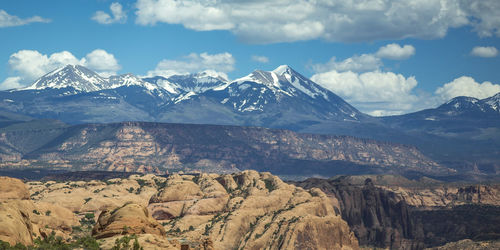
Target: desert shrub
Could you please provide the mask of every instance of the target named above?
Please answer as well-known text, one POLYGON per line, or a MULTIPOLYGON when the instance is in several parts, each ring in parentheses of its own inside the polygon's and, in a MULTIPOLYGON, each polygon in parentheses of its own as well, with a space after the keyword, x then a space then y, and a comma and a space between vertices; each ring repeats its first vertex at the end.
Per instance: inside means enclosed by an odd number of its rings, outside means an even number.
POLYGON ((136 180, 140 187, 141 188, 145 186, 147 186, 147 184, 148 184, 146 180, 140 179, 138 179, 136 180))
POLYGON ((110 249, 115 250, 141 250, 144 248, 142 247, 141 247, 139 243, 136 235, 133 235, 129 236, 125 236, 121 238, 119 238, 115 240, 115 245, 110 249), (130 241, 133 240, 134 240, 134 242, 132 246, 130 245, 130 241))
POLYGON ((266 189, 268 189, 269 192, 271 192, 276 189, 276 187, 273 181, 269 179, 265 179, 264 181, 266 189))

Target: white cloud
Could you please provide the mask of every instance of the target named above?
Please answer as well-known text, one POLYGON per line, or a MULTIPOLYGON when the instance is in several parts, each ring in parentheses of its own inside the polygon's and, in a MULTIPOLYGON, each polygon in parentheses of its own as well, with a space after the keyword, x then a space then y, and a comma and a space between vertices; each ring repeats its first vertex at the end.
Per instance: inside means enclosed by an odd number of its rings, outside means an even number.
POLYGON ((390 72, 373 71, 373 72, 358 73, 350 71, 344 72, 339 72, 334 70, 332 71, 316 74, 311 77, 312 80, 342 97, 359 109, 373 115, 377 115, 398 114, 413 111, 419 107, 419 101, 421 98, 413 93, 414 88, 418 85, 417 81, 414 76, 408 77, 404 77, 403 75, 390 72))
POLYGON ((85 56, 83 64, 87 67, 94 70, 98 72, 105 77, 116 74, 116 73, 121 67, 116 59, 113 54, 111 54, 101 49, 96 49, 90 53, 85 56))
POLYGON ((383 64, 381 60, 377 57, 372 54, 363 54, 359 56, 357 55, 346 59, 342 61, 337 61, 336 57, 332 57, 327 63, 323 64, 316 64, 312 66, 313 70, 316 72, 327 72, 332 70, 342 72, 349 71, 360 72, 367 71, 371 71, 379 69, 383 64))
POLYGON ((407 59, 411 56, 415 54, 415 48, 411 45, 404 45, 402 48, 399 44, 393 43, 379 48, 377 52, 373 54, 369 54, 355 55, 342 61, 337 61, 337 57, 332 57, 327 63, 321 64, 313 64, 312 66, 313 72, 320 73, 332 71, 344 72, 348 71, 359 72, 363 72, 379 70, 383 65, 383 63, 381 59, 385 58, 395 60, 400 60, 407 59))
POLYGON ((488 37, 495 36, 500 37, 500 1, 496 0, 459 0, 461 7, 466 14, 471 17, 471 24, 474 30, 478 33, 480 37, 488 37))
POLYGON ((96 72, 105 76, 116 74, 116 71, 120 69, 120 66, 113 55, 101 49, 96 49, 80 59, 76 57, 71 53, 67 51, 62 51, 49 55, 43 54, 35 50, 21 50, 11 55, 8 62, 11 69, 15 76, 10 77, 0 84, 0 88, 6 89, 12 86, 17 87, 25 86, 32 83, 36 79, 57 68, 70 64, 82 65, 96 71, 96 72))
POLYGON ((269 58, 265 56, 252 55, 251 59, 254 61, 262 63, 267 63, 269 62, 269 58))
POLYGON ((0 28, 5 27, 9 27, 26 25, 32 23, 39 22, 43 23, 47 23, 51 21, 50 19, 43 18, 39 16, 35 16, 28 18, 23 19, 17 16, 12 15, 8 14, 5 10, 0 9, 0 28))
POLYGON ((407 59, 413 55, 415 54, 415 48, 411 45, 404 45, 402 48, 399 44, 393 43, 382 47, 376 52, 376 56, 380 58, 385 58, 395 60, 402 60, 407 59))
POLYGON ((10 56, 8 63, 12 70, 16 72, 21 76, 23 80, 33 80, 58 67, 63 66, 67 64, 80 64, 83 63, 74 56, 74 55, 67 51, 57 52, 59 53, 54 53, 49 56, 41 53, 35 50, 20 50, 10 56))
POLYGON ((466 76, 462 76, 453 80, 453 81, 445 84, 441 87, 436 90, 434 94, 438 95, 443 102, 451 99, 458 96, 467 96, 482 99, 489 97, 496 94, 496 93, 500 92, 500 85, 496 84, 486 81, 482 83, 478 83, 471 77, 466 76))
POLYGON ((479 57, 486 57, 484 58, 496 57, 498 54, 498 50, 494 47, 491 46, 487 47, 486 47, 477 46, 473 48, 471 52, 471 55, 479 57))
POLYGON ((9 77, 1 83, 0 84, 0 90, 16 89, 17 88, 23 87, 23 85, 19 82, 21 81, 21 77, 17 77, 19 76, 15 77, 9 77))
POLYGON ((180 60, 171 60, 165 59, 159 62, 154 70, 148 71, 147 76, 168 76, 176 74, 181 74, 194 73, 206 70, 210 70, 218 72, 226 73, 234 70, 235 59, 233 58, 232 54, 227 52, 223 53, 215 54, 202 53, 200 54, 192 53, 184 57, 180 60))
POLYGON ((263 43, 290 42, 302 40, 319 39, 344 42, 415 38, 432 39, 444 37, 449 29, 470 25, 480 36, 500 36, 500 1, 496 0, 361 0, 354 1, 336 0, 326 0, 308 1, 304 0, 246 1, 222 0, 215 1, 195 0, 137 0, 136 22, 141 25, 152 25, 159 23, 180 24, 189 29, 198 30, 227 30, 232 32, 244 41, 252 43, 263 43))
POLYGON ((125 11, 123 11, 123 8, 121 4, 117 2, 115 2, 110 5, 111 15, 103 11, 98 11, 92 16, 92 20, 93 20, 101 24, 123 23, 125 23, 127 19, 127 15, 125 11))

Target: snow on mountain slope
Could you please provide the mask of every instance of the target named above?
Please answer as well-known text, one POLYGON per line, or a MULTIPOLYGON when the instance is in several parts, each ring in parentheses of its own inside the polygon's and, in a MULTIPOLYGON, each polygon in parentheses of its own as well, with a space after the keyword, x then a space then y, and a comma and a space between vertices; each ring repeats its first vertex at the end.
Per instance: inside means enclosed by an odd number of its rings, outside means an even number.
POLYGON ((287 65, 282 65, 272 71, 267 71, 257 70, 246 76, 235 80, 223 88, 213 90, 223 92, 227 92, 227 96, 221 100, 222 104, 229 105, 239 112, 264 112, 269 106, 283 105, 282 109, 295 109, 303 112, 320 113, 326 117, 333 117, 350 120, 357 120, 362 114, 357 110, 339 97, 298 73, 287 65))
POLYGON ((23 89, 41 89, 52 88, 56 89, 72 87, 76 90, 86 92, 97 91, 103 89, 103 86, 106 84, 107 80, 96 73, 82 66, 76 65, 69 65, 57 69, 43 76, 36 81, 30 86, 23 89))
POLYGON ((217 73, 213 71, 205 71, 198 73, 194 74, 180 75, 172 75, 167 78, 159 76, 154 77, 150 78, 144 78, 145 81, 155 84, 173 94, 177 94, 181 95, 190 92, 196 93, 196 94, 204 92, 211 89, 223 87, 229 83, 226 76, 217 73))
MULTIPOLYGON (((77 95, 81 93, 98 92, 94 99, 101 99, 106 96, 115 100, 122 100, 137 107, 152 109, 161 109, 161 112, 166 112, 174 106, 182 105, 196 99, 195 103, 201 98, 214 105, 223 105, 225 110, 231 110, 239 114, 251 113, 256 114, 264 114, 269 117, 278 116, 294 117, 293 119, 319 120, 323 119, 348 120, 356 121, 364 115, 333 93, 325 89, 298 73, 288 66, 283 65, 272 71, 257 70, 246 76, 230 82, 226 75, 211 71, 204 71, 196 74, 174 75, 167 77, 159 76, 142 79, 132 74, 126 74, 104 78, 84 67, 76 65, 69 65, 49 73, 40 78, 31 86, 21 90, 35 90, 73 88, 73 91, 65 91, 61 96, 77 95)), ((81 100, 88 98, 82 95, 81 100)))
POLYGON ((481 100, 481 102, 488 106, 492 109, 500 113, 500 92, 495 95, 485 99, 481 100))
POLYGON ((108 79, 108 84, 106 85, 106 89, 112 89, 124 86, 140 86, 152 91, 159 89, 157 85, 144 81, 138 77, 132 74, 122 74, 124 75, 114 76, 110 76, 108 79))

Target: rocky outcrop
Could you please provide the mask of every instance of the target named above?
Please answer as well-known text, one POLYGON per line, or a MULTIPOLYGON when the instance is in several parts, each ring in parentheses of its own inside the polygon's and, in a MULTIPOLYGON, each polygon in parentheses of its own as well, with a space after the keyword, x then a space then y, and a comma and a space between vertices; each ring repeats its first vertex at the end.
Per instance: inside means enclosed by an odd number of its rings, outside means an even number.
POLYGON ((380 186, 383 188, 395 194, 397 200, 403 200, 409 205, 417 207, 428 207, 453 206, 471 204, 480 204, 500 206, 500 185, 496 184, 484 185, 468 185, 464 184, 460 185, 451 185, 441 184, 439 185, 431 185, 416 187, 406 187, 380 186))
POLYGON ((110 179, 105 181, 29 182, 33 200, 41 208, 43 204, 54 204, 80 215, 95 214, 98 219, 92 234, 98 238, 104 249, 111 248, 116 240, 126 235, 136 234, 140 244, 145 247, 167 249, 178 249, 183 245, 198 249, 259 249, 263 248, 280 249, 358 249, 358 242, 353 233, 332 204, 330 199, 319 189, 306 190, 285 183, 269 173, 259 173, 255 171, 245 171, 240 173, 221 175, 216 174, 182 175, 174 174, 166 178, 150 175, 141 176, 133 175, 126 179, 110 179))
POLYGON ((451 242, 439 247, 429 248, 429 250, 455 250, 459 249, 476 250, 483 250, 500 249, 500 241, 473 241, 469 239, 464 239, 466 240, 462 240, 455 242, 451 242))
POLYGON ((161 236, 165 236, 165 230, 157 221, 150 216, 148 210, 144 207, 140 205, 132 203, 127 203, 120 207, 110 208, 102 211, 92 231, 92 235, 98 239, 105 238, 117 235, 138 234, 152 234, 161 236))
POLYGON ((397 200, 393 193, 375 187, 371 179, 366 179, 364 185, 351 185, 347 182, 319 179, 309 179, 303 182, 294 183, 305 188, 310 188, 319 187, 333 198, 334 202, 338 203, 338 207, 343 219, 347 221, 359 240, 360 245, 380 247, 383 248, 389 247, 393 249, 406 248, 422 248, 423 244, 409 240, 415 238, 418 232, 414 231, 408 205, 403 201, 397 200))
POLYGON ((29 200, 30 198, 29 192, 25 185, 21 180, 13 178, 8 177, 0 176, 0 185, 1 189, 0 194, 0 200, 4 201, 5 200, 29 200))
POLYGON ((260 173, 253 171, 245 171, 240 173, 228 175, 202 174, 198 176, 174 175, 169 177, 164 188, 151 198, 149 206, 152 215, 164 223, 168 233, 181 236, 194 241, 205 235, 212 239, 214 249, 260 249, 265 248, 278 249, 358 249, 357 241, 345 222, 336 213, 327 196, 318 189, 308 191, 283 182, 278 178, 268 173, 260 173), (187 191, 181 195, 177 194, 179 189, 187 191))
POLYGON ((0 240, 7 242, 12 245, 19 243, 27 245, 31 245, 33 242, 33 224, 32 226, 30 215, 32 204, 29 200, 29 193, 23 182, 17 179, 6 177, 0 177, 0 240))
POLYGON ((64 239, 71 238, 72 228, 79 225, 77 217, 69 210, 63 207, 49 203, 34 203, 30 198, 29 192, 24 183, 17 179, 5 177, 0 177, 0 215, 0 240, 5 241, 12 245, 19 243, 26 245, 32 245, 34 238, 47 236, 53 232, 64 239))
POLYGON ((12 245, 19 243, 26 245, 33 245, 33 226, 30 219, 30 212, 27 207, 27 204, 19 200, 14 200, 12 201, 0 201, 0 240, 7 242, 12 245))
MULTIPOLYGON (((365 183, 360 185, 358 178, 337 178, 328 180, 322 179, 309 179, 305 181, 293 183, 304 188, 320 188, 332 198, 332 204, 337 204, 343 219, 346 220, 358 239, 361 245, 365 246, 396 249, 420 249, 442 245, 448 242, 469 238, 477 240, 494 239, 500 239, 500 207, 495 205, 497 201, 498 185, 483 186, 452 185, 421 183, 419 187, 416 182, 407 182, 396 185, 386 183, 387 186, 376 186, 371 178, 365 178, 365 183), (408 187, 409 183, 413 187, 408 187)), ((400 178, 390 178, 401 182, 400 178)))

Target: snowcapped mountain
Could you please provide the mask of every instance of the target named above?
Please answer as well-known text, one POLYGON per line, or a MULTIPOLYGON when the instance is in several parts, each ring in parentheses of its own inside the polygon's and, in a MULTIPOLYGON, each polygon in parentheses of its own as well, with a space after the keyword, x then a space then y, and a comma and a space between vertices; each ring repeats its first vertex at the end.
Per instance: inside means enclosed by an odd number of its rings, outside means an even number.
POLYGON ((69 88, 73 88, 76 90, 86 92, 97 91, 103 89, 107 82, 107 80, 96 73, 82 66, 76 65, 67 65, 67 66, 56 69, 48 73, 37 80, 30 86, 23 89, 30 90, 38 90, 50 88, 54 89, 69 88))
POLYGON ((482 100, 482 102, 486 105, 488 105, 491 109, 497 111, 499 114, 500 112, 500 92, 495 95, 488 98, 482 100))
POLYGON ((21 90, 31 90, 54 89, 72 88, 80 92, 93 92, 108 89, 114 89, 125 86, 138 86, 153 91, 160 89, 160 87, 155 84, 147 82, 132 74, 126 74, 114 76, 107 78, 101 76, 89 69, 79 65, 68 65, 48 73, 37 80, 30 86, 26 88, 22 88, 21 90))
POLYGON ((425 113, 434 115, 436 119, 447 117, 470 116, 474 117, 479 116, 498 116, 500 113, 499 107, 500 97, 500 93, 497 94, 488 98, 483 99, 479 99, 471 97, 459 96, 461 97, 456 97, 445 103, 435 109, 420 111, 425 113))
POLYGON ((491 97, 483 99, 479 99, 471 97, 460 96, 452 99, 436 108, 424 110, 408 114, 395 116, 381 117, 380 119, 392 127, 401 129, 449 136, 464 133, 471 133, 486 128, 495 127, 499 127, 500 121, 500 113, 499 109, 500 99, 500 93, 491 97))
POLYGON ((154 84, 164 89, 170 93, 180 95, 185 94, 191 92, 199 94, 209 90, 223 86, 228 84, 229 82, 226 77, 215 72, 211 71, 205 71, 198 73, 194 74, 180 75, 172 75, 167 78, 160 76, 153 77, 147 78, 143 78, 144 81, 154 84))
POLYGON ((279 109, 281 113, 292 109, 296 114, 305 114, 314 115, 323 119, 350 120, 357 120, 364 115, 339 97, 303 76, 287 65, 282 65, 272 71, 267 71, 257 70, 246 76, 235 80, 228 84, 214 89, 207 93, 220 99, 220 103, 232 108, 239 113, 264 113, 279 109))
POLYGON ((0 104, 0 109, 42 118, 53 118, 72 123, 89 122, 111 122, 129 120, 172 122, 227 124, 293 128, 319 123, 325 120, 346 121, 359 121, 369 117, 360 112, 333 93, 323 88, 286 65, 281 66, 272 71, 257 70, 246 76, 230 82, 225 75, 210 71, 193 74, 141 78, 131 74, 126 74, 105 78, 86 68, 78 65, 67 65, 43 76, 29 87, 13 91, 0 92, 0 100, 8 100, 0 104))

